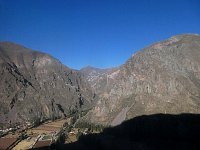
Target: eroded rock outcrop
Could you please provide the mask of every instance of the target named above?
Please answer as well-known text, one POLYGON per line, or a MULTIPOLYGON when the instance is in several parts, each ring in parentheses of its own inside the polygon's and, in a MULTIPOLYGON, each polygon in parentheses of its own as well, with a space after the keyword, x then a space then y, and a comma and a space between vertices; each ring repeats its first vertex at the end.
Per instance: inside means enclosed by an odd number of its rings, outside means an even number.
POLYGON ((2 42, 0 45, 0 103, 0 122, 4 124, 21 123, 29 122, 42 121, 46 119, 53 119, 64 116, 68 114, 72 111, 87 108, 91 106, 92 98, 91 100, 92 94, 90 88, 84 80, 82 75, 77 71, 69 68, 60 63, 59 61, 47 54, 36 51, 31 50, 16 44, 7 42, 2 42))
POLYGON ((156 43, 145 48, 135 54, 123 65, 117 68, 111 69, 103 73, 94 81, 90 82, 98 94, 99 100, 94 108, 90 112, 87 117, 93 122, 99 122, 107 124, 113 124, 113 121, 121 123, 124 119, 124 115, 120 115, 126 112, 126 119, 128 119, 145 114, 164 113, 169 113, 173 114, 186 112, 191 113, 200 113, 200 35, 195 35, 187 34, 185 35, 178 35, 164 41, 156 43))

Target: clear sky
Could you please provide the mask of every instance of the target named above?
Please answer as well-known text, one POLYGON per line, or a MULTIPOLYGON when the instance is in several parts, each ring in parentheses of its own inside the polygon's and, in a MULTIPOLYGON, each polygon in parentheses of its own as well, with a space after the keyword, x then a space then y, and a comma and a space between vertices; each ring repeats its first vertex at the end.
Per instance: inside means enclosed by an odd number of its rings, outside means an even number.
POLYGON ((195 33, 200 34, 200 0, 0 0, 0 41, 10 41, 24 45, 26 47, 48 53, 57 58, 64 64, 75 69, 79 69, 85 66, 90 65, 96 67, 104 68, 116 66, 123 64, 133 53, 146 46, 153 43, 170 37, 177 34, 188 33, 195 33))

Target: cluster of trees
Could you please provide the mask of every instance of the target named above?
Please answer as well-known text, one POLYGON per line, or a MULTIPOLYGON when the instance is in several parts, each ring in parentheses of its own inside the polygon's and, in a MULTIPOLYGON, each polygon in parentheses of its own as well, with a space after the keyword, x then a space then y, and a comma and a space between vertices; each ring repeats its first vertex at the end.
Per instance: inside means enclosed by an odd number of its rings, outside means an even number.
POLYGON ((77 128, 81 128, 86 129, 87 127, 88 131, 92 132, 97 131, 98 132, 102 132, 104 130, 105 126, 98 124, 91 123, 87 122, 79 122, 74 126, 77 128))
POLYGON ((75 124, 78 119, 86 115, 90 109, 83 110, 71 109, 70 110, 68 117, 71 117, 71 119, 72 117, 71 124, 75 124))
POLYGON ((0 129, 2 130, 4 126, 4 124, 2 123, 0 123, 0 129))

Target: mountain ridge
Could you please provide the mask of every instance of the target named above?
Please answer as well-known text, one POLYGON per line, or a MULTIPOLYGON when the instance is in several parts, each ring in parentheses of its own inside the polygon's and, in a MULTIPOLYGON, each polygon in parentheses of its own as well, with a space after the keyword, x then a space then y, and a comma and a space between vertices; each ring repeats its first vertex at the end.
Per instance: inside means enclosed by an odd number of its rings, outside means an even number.
MULTIPOLYGON (((155 43, 142 49, 126 61, 126 63, 120 66, 115 75, 114 78, 110 78, 109 74, 98 82, 96 88, 99 94, 100 99, 94 109, 89 113, 88 118, 96 123, 99 122, 108 124, 112 124, 112 122, 119 114, 123 114, 123 111, 128 110, 125 114, 125 118, 128 119, 141 115, 159 113, 179 113, 188 112, 199 113, 198 97, 199 89, 199 68, 200 64, 199 60, 200 52, 200 36, 188 34, 186 35, 179 35, 157 43, 155 43), (134 106, 130 110, 128 106, 134 106), (101 90, 102 87, 107 90, 101 90), (97 86, 101 85, 101 87, 97 86)), ((123 120, 122 118, 117 119, 120 124, 123 120)))
POLYGON ((200 53, 200 36, 195 34, 183 34, 169 38, 169 39, 154 43, 142 49, 133 55, 123 64, 115 68, 101 69, 89 66, 79 70, 75 70, 65 66, 58 60, 47 54, 31 50, 26 51, 27 49, 8 42, 5 45, 0 42, 0 63, 1 79, 0 95, 2 108, 0 110, 0 118, 1 122, 17 122, 17 120, 13 121, 12 114, 17 114, 17 118, 23 122, 30 121, 30 118, 39 118, 40 122, 46 118, 56 118, 68 114, 76 109, 77 112, 84 107, 85 109, 92 108, 85 116, 79 119, 79 121, 86 121, 99 124, 103 124, 116 126, 126 120, 136 116, 159 113, 170 113, 174 114, 181 113, 200 113, 200 63, 199 59, 200 53), (31 99, 30 106, 33 110, 30 112, 21 106, 25 101, 29 102, 31 99), (6 52, 6 49, 20 49, 17 53, 6 52), (64 113, 55 105, 60 105, 64 113))
POLYGON ((91 91, 88 90, 89 88, 83 79, 82 75, 78 72, 69 68, 64 66, 61 62, 51 56, 47 54, 36 51, 32 51, 18 45, 10 43, 0 43, 0 55, 1 53, 0 62, 1 81, 0 89, 1 93, 0 94, 1 101, 0 102, 2 106, 0 110, 0 119, 1 123, 5 125, 9 123, 14 124, 20 122, 20 124, 24 124, 45 121, 43 120, 50 119, 55 119, 60 117, 65 116, 73 111, 77 111, 84 108, 85 103, 88 107, 92 100, 89 95, 92 95, 91 91), (23 106, 27 104, 27 108, 23 106))

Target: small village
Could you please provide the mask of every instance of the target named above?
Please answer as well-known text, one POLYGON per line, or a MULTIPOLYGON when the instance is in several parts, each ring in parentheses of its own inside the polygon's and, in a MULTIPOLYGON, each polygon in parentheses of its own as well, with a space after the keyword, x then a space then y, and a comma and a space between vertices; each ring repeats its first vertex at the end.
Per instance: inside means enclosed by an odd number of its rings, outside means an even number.
POLYGON ((86 123, 79 124, 75 125, 73 122, 73 117, 69 117, 69 118, 58 119, 54 121, 48 121, 37 126, 32 127, 29 123, 26 128, 22 129, 15 128, 11 128, 4 130, 0 130, 1 134, 0 141, 0 150, 14 150, 35 149, 40 149, 38 148, 47 149, 53 149, 61 144, 66 144, 71 143, 77 141, 80 136, 82 135, 86 135, 92 133, 97 133, 101 132, 103 128, 100 126, 96 126, 86 123))

